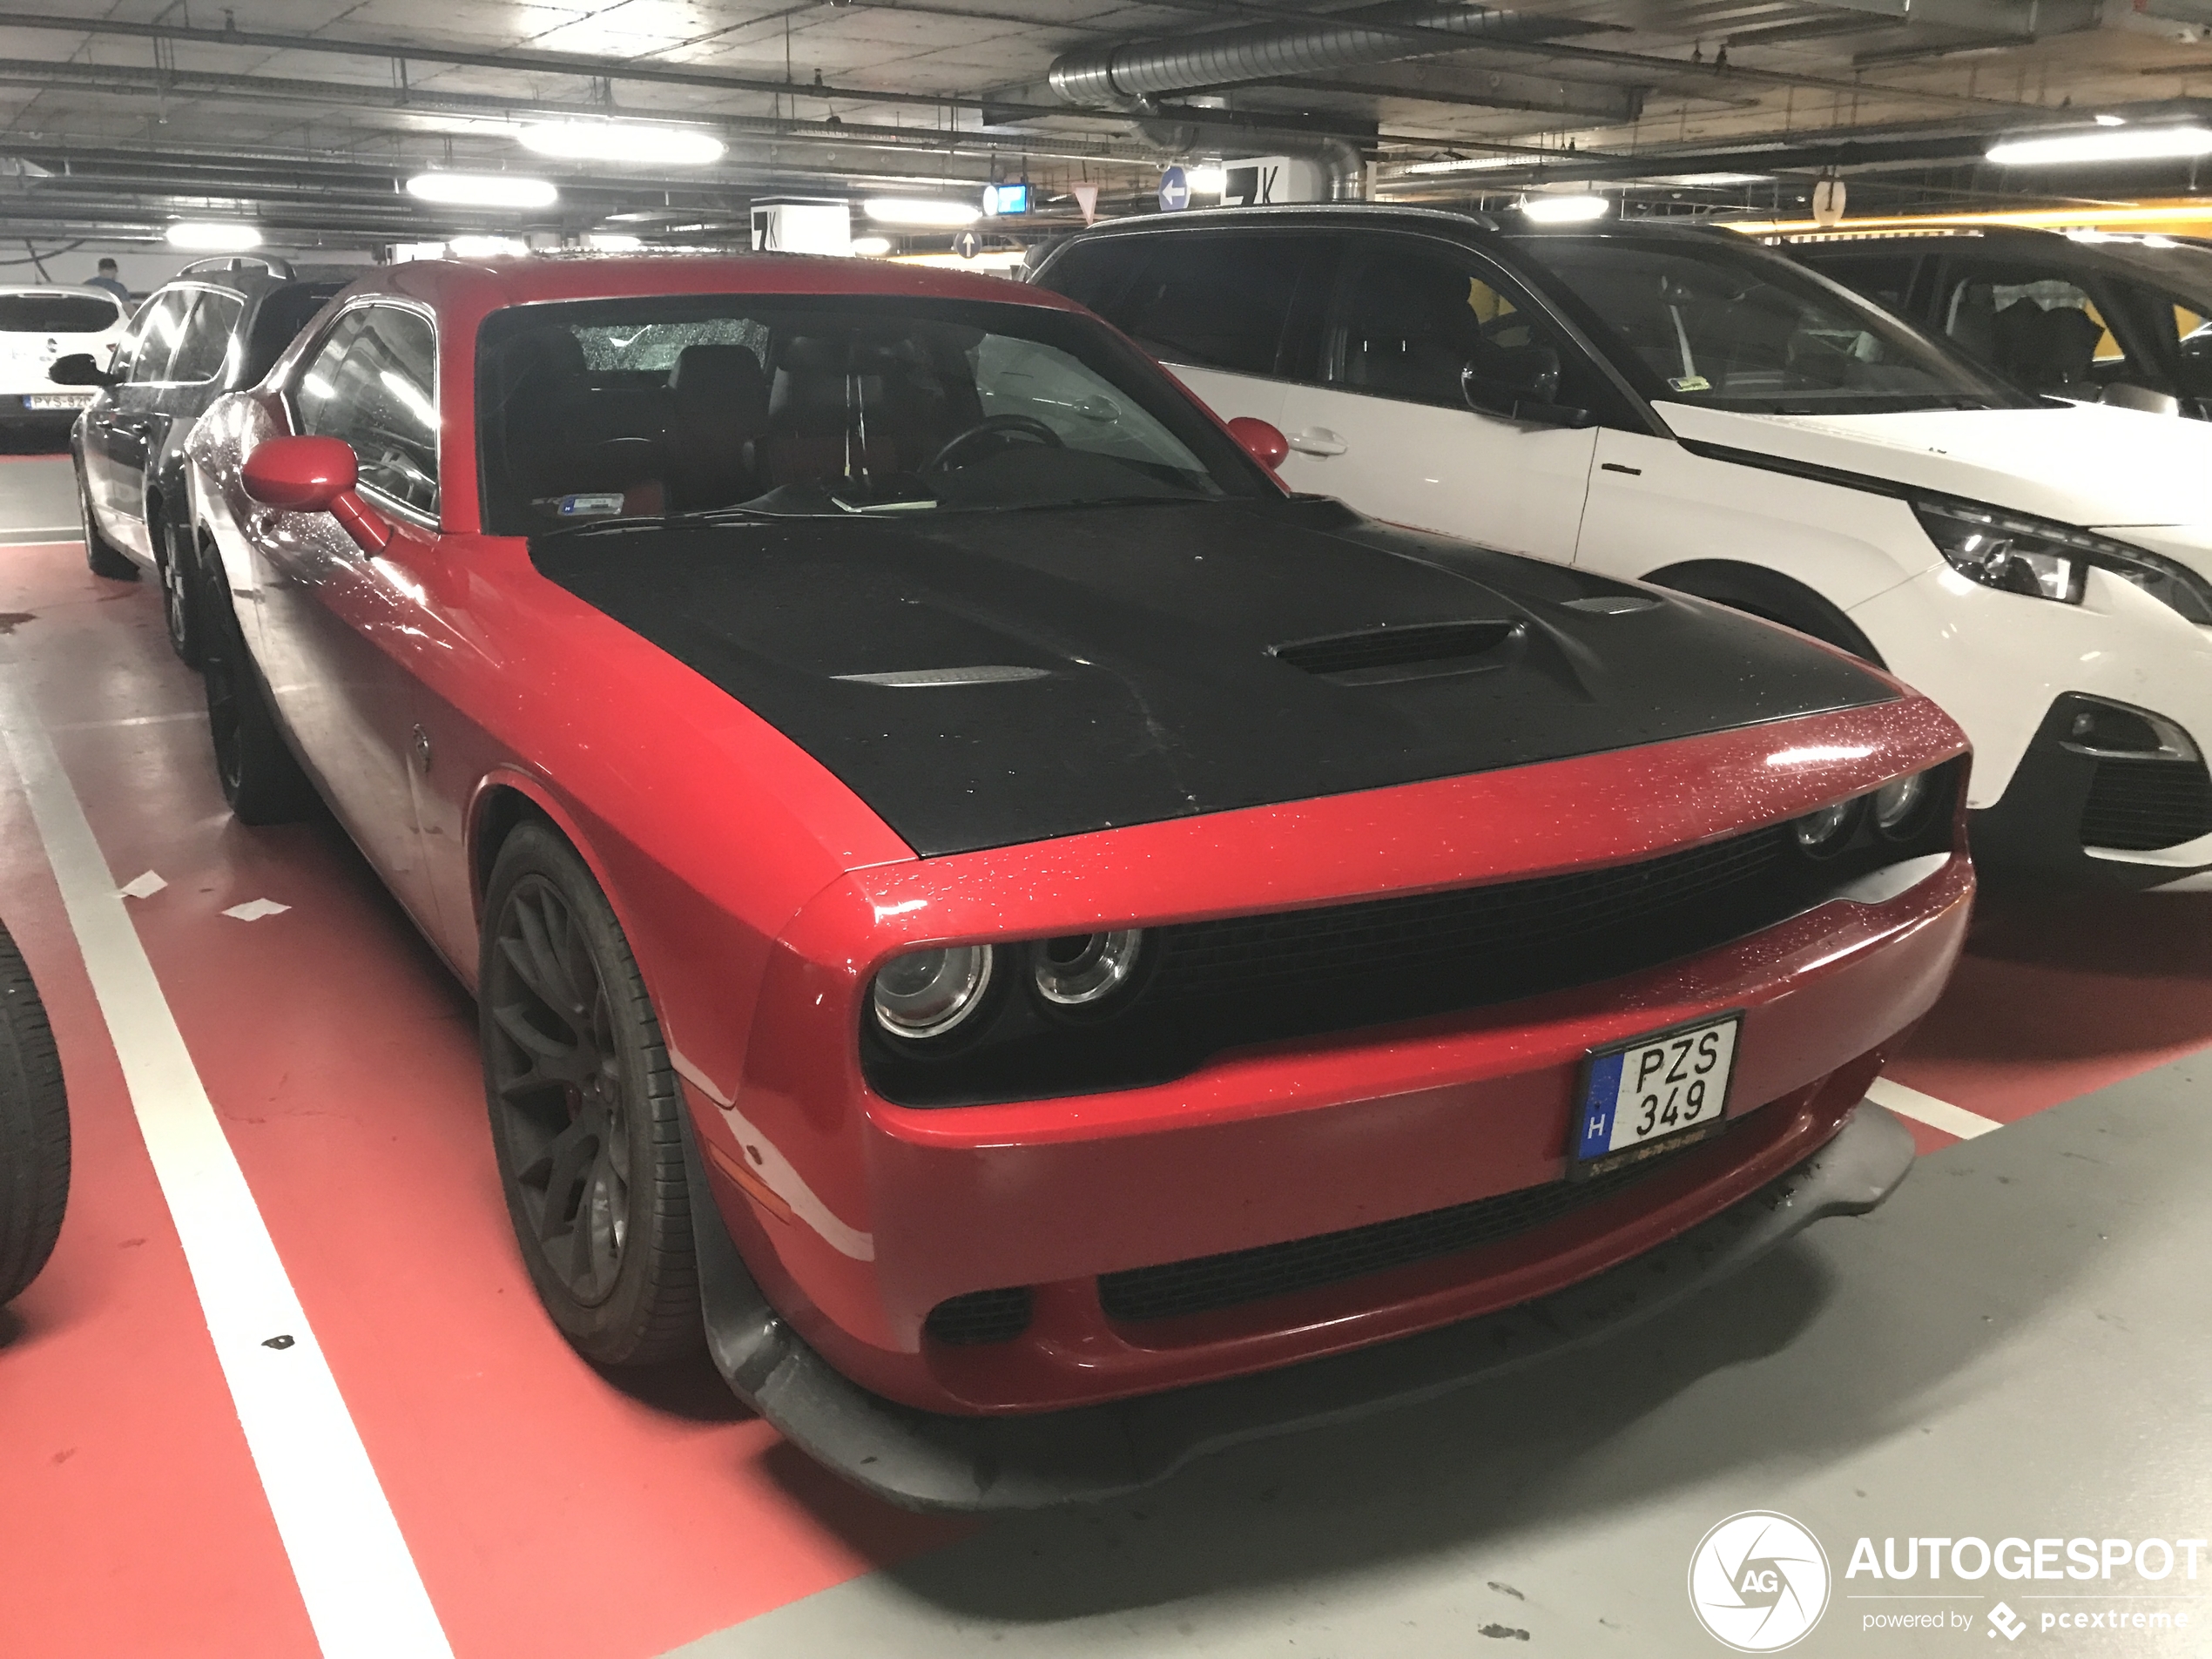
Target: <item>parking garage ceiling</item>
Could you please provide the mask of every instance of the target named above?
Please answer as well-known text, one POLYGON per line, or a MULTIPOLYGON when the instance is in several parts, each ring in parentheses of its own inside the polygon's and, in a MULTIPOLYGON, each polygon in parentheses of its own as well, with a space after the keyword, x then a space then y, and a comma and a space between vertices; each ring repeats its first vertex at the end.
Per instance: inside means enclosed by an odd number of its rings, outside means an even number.
POLYGON ((1501 10, 1437 0, 1345 8, 1277 0, 612 0, 600 4, 465 0, 95 0, 0 13, 0 236, 152 240, 179 217, 245 216, 287 244, 347 246, 474 231, 623 231, 681 245, 739 238, 748 202, 763 195, 944 194, 968 200, 983 181, 1028 178, 1052 217, 1071 218, 1070 185, 1097 185, 1106 212, 1149 204, 1163 165, 1245 153, 1312 153, 1334 158, 1377 196, 1446 202, 1578 179, 1682 211, 1784 208, 1830 168, 1850 178, 1855 204, 1925 211, 2001 195, 2028 205, 2195 191, 2194 164, 2161 161, 2094 177, 2000 174, 1980 158, 2000 135, 2196 113, 2195 93, 2212 95, 2212 0, 1543 0, 1501 10), (516 135, 530 122, 615 118, 707 129, 726 146, 711 165, 551 160, 521 149, 516 135), (560 199, 536 210, 469 210, 416 201, 404 182, 426 167, 525 172, 554 179, 560 199))

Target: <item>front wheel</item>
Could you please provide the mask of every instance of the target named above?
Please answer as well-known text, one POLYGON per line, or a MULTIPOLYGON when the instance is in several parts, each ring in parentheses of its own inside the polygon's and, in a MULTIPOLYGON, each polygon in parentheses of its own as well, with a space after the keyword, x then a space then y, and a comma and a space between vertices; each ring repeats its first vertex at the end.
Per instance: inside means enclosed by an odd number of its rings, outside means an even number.
POLYGON ((71 1176, 71 1135, 64 1081, 51 1028, 23 958, 4 928, 0 928, 0 1305, 18 1294, 44 1267, 58 1238, 71 1176))
POLYGON ((203 576, 199 590, 212 601, 202 608, 201 670, 218 780, 235 817, 247 825, 260 826, 297 821, 313 809, 313 789, 277 728, 270 695, 249 651, 226 590, 203 576))
POLYGON ((488 886, 478 991, 485 1081, 496 1162, 523 1262, 542 1304, 570 1344, 589 1360, 611 1366, 655 1364, 697 1351, 703 1339, 680 1116, 685 1109, 644 984, 613 911, 580 857, 548 824, 527 821, 501 846, 488 886))
POLYGON ((193 556, 191 539, 172 526, 152 521, 164 543, 161 571, 165 629, 173 651, 188 667, 200 667, 203 650, 197 581, 197 561, 193 556))

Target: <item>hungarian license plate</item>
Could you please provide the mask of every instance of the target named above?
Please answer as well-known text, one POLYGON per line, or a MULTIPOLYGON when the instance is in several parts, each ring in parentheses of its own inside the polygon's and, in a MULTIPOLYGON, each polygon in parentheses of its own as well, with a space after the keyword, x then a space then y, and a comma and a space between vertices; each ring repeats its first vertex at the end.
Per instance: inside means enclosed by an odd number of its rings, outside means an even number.
POLYGON ((1735 1013, 1650 1034, 1589 1054, 1584 1066, 1569 1175, 1587 1177, 1717 1132, 1723 1120, 1742 1016, 1735 1013))
POLYGON ((79 409, 88 405, 92 401, 92 394, 87 393, 27 394, 22 401, 28 410, 40 411, 79 409))

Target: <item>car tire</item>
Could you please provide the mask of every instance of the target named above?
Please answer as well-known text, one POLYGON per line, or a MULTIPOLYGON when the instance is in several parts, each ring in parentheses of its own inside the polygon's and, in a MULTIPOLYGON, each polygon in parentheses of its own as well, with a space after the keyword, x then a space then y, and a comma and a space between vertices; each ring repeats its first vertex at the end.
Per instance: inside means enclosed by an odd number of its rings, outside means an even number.
POLYGON ((645 986, 613 911, 583 860, 548 822, 526 818, 501 845, 487 886, 478 992, 486 1091, 497 1165, 518 1244, 532 1285, 554 1324, 583 1357, 603 1366, 650 1366, 697 1352, 704 1340, 685 1165, 683 1097, 645 986))
POLYGON ((250 826, 296 822, 314 810, 314 790, 278 729, 270 692, 252 656, 226 593, 203 577, 199 590, 215 602, 201 606, 201 670, 217 777, 234 817, 250 826))
POLYGON ((1783 574, 1761 567, 1722 561, 1698 561, 1660 570, 1642 578, 1651 583, 1704 598, 1799 631, 1882 668, 1886 665, 1872 643, 1844 612, 1816 590, 1783 574))
POLYGON ((165 517, 148 519, 161 537, 163 556, 158 565, 162 585, 165 629, 172 648, 181 661, 192 669, 200 667, 202 652, 199 570, 190 539, 165 517))
POLYGON ((93 574, 111 579, 134 581, 140 577, 138 564, 100 531, 91 505, 87 488, 80 468, 78 474, 78 496, 88 568, 93 574))
POLYGON ((12 939, 0 927, 0 1305, 19 1293, 46 1264, 57 1238, 66 1203, 71 1177, 71 1134, 64 1080, 51 1031, 27 968, 12 939))

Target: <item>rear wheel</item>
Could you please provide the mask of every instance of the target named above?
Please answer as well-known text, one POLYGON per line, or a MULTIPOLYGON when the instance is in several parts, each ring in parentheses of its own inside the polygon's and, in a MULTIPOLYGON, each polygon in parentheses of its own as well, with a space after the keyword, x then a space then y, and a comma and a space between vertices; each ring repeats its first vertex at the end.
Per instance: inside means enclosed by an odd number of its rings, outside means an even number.
POLYGON ((248 649, 226 591, 203 577, 199 590, 212 601, 202 608, 201 669, 216 770, 226 801, 239 821, 255 826, 293 822, 311 811, 314 791, 277 728, 271 697, 248 649))
POLYGON ((52 1035, 27 968, 11 938, 0 927, 0 1304, 22 1291, 45 1264, 56 1243, 64 1214, 71 1175, 71 1137, 64 1086, 52 1035))
POLYGON ((481 1035, 494 1146, 514 1229, 531 1282, 556 1325, 584 1358, 608 1366, 655 1364, 696 1351, 703 1339, 682 1138, 683 1100, 643 981, 613 912, 582 860, 548 824, 526 820, 502 845, 489 881, 479 985, 481 1035))
POLYGON ((81 524, 88 568, 94 574, 111 579, 138 581, 139 575, 139 566, 101 532, 92 509, 80 463, 78 472, 78 493, 81 524))

